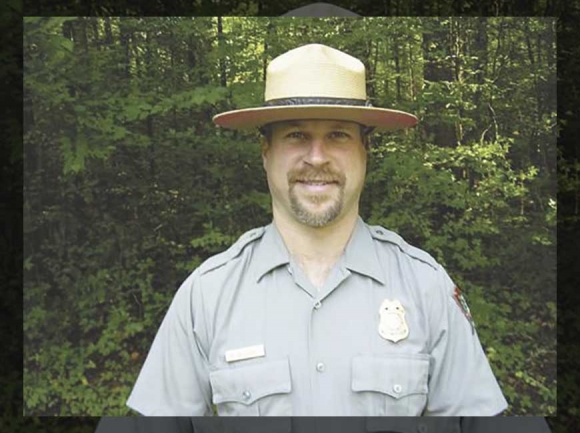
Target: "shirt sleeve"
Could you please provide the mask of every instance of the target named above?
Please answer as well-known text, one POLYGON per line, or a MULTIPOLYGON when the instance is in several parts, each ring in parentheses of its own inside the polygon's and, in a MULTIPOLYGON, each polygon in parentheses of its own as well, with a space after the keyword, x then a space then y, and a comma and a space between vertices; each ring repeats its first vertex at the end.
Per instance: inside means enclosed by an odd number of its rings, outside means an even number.
POLYGON ((468 417, 461 420, 461 433, 486 433, 490 432, 497 433, 550 433, 550 429, 544 417, 468 417))
POLYGON ((213 415, 211 403, 211 390, 209 381, 208 358, 202 347, 200 336, 202 314, 196 312, 196 310, 202 311, 201 298, 195 295, 200 281, 195 271, 177 291, 157 333, 147 357, 126 405, 143 415, 150 416, 209 416, 213 415))
POLYGON ((431 330, 431 357, 428 400, 424 415, 437 416, 491 416, 499 414, 507 408, 507 402, 492 371, 477 334, 454 295, 456 286, 443 268, 439 267, 434 297, 428 306, 429 312, 429 323, 431 330))

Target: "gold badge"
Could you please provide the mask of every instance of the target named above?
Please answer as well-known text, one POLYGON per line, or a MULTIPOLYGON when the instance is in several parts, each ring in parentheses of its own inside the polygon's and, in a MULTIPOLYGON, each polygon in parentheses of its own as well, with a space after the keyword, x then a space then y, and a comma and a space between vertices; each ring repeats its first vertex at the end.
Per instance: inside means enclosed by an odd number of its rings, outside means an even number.
POLYGON ((401 340, 407 338, 409 333, 409 329, 405 319, 405 310, 401 303, 397 300, 393 300, 385 299, 382 303, 379 310, 380 319, 379 328, 379 334, 385 339, 396 343, 401 340))

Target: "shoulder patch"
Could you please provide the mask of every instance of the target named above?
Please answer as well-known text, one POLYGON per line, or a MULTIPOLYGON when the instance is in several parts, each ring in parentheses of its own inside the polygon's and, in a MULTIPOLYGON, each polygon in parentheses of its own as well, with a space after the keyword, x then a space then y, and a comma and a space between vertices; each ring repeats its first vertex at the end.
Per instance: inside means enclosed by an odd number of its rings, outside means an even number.
POLYGON ((252 242, 262 237, 266 227, 260 227, 248 231, 241 235, 235 243, 231 245, 228 249, 220 253, 210 257, 201 264, 197 269, 200 274, 203 274, 219 267, 236 257, 242 252, 244 248, 252 242))
POLYGON ((380 226, 369 226, 371 236, 375 239, 397 245, 402 252, 410 256, 427 264, 437 270, 440 266, 435 259, 428 253, 407 243, 401 236, 394 232, 386 229, 380 226))
POLYGON ((471 325, 472 333, 473 335, 475 332, 475 324, 466 300, 460 288, 456 285, 453 296, 459 307, 470 324, 471 325))

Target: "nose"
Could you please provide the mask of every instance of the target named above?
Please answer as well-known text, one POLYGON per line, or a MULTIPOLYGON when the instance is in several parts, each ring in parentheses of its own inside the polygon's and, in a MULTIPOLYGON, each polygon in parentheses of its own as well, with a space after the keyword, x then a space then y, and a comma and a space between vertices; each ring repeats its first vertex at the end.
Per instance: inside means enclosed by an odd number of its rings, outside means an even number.
POLYGON ((322 138, 312 138, 308 145, 307 152, 304 156, 304 161, 308 164, 314 166, 319 166, 324 164, 329 161, 328 157, 325 140, 322 138))

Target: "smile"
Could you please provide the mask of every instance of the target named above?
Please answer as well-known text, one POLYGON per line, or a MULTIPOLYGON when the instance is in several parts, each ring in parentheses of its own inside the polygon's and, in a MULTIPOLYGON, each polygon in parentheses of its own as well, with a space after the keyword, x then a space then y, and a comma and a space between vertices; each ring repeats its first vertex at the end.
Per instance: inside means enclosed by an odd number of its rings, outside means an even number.
POLYGON ((310 192, 323 192, 330 189, 333 185, 337 185, 337 181, 330 181, 307 180, 303 181, 297 181, 296 183, 300 185, 305 189, 310 192))
POLYGON ((310 180, 304 179, 306 180, 298 180, 295 182, 310 185, 319 185, 334 184, 338 182, 334 180, 324 180, 314 179, 310 180))

